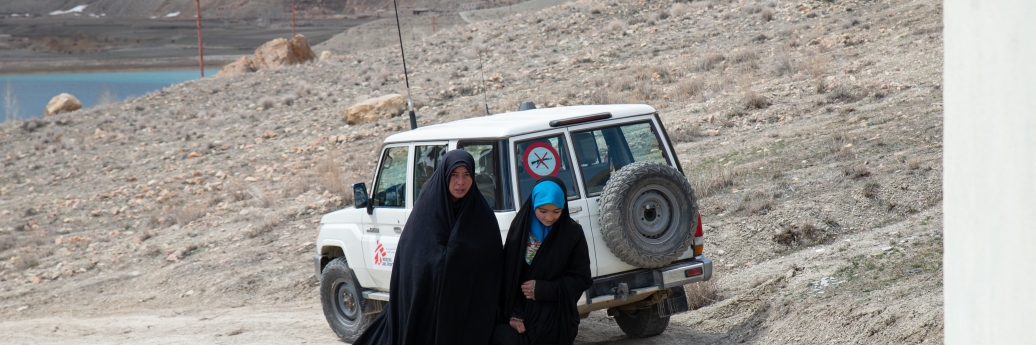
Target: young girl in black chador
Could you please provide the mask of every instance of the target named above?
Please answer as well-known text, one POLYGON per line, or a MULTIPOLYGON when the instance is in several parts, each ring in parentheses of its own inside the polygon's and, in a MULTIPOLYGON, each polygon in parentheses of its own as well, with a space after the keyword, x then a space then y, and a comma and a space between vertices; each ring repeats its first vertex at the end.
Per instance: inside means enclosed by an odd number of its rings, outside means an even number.
POLYGON ((581 226, 570 217, 565 195, 563 182, 556 178, 547 177, 537 182, 529 199, 525 201, 511 224, 504 247, 504 266, 498 325, 494 331, 492 344, 509 345, 550 344, 574 344, 580 318, 575 304, 581 295, 591 284, 590 264, 587 245, 581 226))

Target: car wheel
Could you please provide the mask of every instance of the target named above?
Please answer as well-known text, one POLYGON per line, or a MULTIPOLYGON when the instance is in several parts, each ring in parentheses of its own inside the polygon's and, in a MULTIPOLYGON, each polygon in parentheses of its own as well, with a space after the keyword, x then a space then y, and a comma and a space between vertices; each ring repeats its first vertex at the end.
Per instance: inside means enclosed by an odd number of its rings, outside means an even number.
POLYGON ((366 313, 369 302, 362 297, 361 288, 353 272, 349 267, 344 257, 339 257, 328 263, 322 271, 320 282, 320 294, 324 315, 333 331, 345 342, 352 343, 361 335, 375 318, 376 314, 366 313))
POLYGON ((670 316, 663 317, 659 316, 655 308, 630 309, 626 310, 616 308, 614 314, 614 319, 622 331, 630 338, 641 338, 655 336, 664 332, 669 324, 670 316))
POLYGON ((615 173, 606 184, 600 199, 600 214, 601 232, 606 245, 617 258, 633 266, 648 268, 660 267, 669 264, 686 252, 694 240, 693 231, 697 225, 698 207, 693 189, 685 177, 674 167, 661 163, 644 161, 627 165, 615 173))

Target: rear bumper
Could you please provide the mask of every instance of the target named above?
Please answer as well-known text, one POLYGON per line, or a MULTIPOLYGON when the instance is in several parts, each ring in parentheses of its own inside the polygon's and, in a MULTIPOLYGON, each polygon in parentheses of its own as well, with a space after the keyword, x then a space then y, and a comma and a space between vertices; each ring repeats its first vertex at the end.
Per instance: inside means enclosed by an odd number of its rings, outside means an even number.
POLYGON ((713 269, 712 261, 702 255, 694 258, 672 263, 671 265, 653 269, 642 269, 596 278, 591 286, 583 295, 577 304, 581 313, 623 305, 643 300, 658 291, 703 281, 711 279, 713 269))

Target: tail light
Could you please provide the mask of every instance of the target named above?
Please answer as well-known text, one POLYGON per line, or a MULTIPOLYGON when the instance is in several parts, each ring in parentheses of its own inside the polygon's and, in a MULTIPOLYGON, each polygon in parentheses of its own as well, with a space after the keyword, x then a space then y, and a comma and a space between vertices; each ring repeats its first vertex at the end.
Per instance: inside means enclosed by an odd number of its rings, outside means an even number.
POLYGON ((697 224, 696 229, 694 235, 694 241, 693 248, 695 256, 699 256, 703 254, 703 229, 701 217, 700 212, 697 217, 697 224))

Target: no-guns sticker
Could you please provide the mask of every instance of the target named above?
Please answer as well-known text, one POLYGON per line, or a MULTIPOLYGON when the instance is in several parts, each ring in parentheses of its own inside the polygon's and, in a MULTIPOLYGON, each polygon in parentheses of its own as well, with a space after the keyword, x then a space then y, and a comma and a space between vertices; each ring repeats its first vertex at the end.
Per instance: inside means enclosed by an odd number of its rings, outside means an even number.
POLYGON ((561 166, 560 161, 560 155, 552 146, 545 142, 536 142, 531 144, 525 149, 524 158, 524 169, 535 179, 539 179, 546 176, 555 176, 559 171, 561 166))

